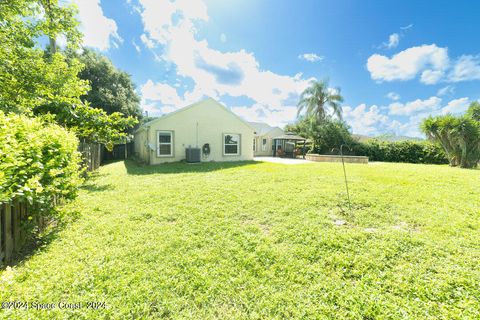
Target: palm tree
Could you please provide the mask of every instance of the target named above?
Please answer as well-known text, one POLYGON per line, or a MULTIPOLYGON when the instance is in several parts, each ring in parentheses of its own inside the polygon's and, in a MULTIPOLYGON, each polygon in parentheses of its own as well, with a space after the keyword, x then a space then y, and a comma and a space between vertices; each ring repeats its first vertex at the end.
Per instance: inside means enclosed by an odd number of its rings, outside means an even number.
POLYGON ((313 115, 319 122, 325 119, 327 112, 331 110, 339 119, 342 119, 342 109, 340 103, 343 102, 343 98, 340 93, 340 88, 332 89, 328 87, 328 80, 322 80, 318 81, 313 81, 310 87, 306 88, 302 93, 298 105, 298 110, 297 117, 306 108, 306 115, 313 115))

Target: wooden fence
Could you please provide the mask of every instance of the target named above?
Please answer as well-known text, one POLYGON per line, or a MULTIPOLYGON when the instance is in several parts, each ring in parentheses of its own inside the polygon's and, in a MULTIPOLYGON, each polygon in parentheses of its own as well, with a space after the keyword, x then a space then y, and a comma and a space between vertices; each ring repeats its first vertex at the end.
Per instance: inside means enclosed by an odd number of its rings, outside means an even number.
POLYGON ((83 163, 87 170, 89 172, 93 171, 99 168, 101 163, 103 149, 102 145, 98 143, 94 143, 80 142, 78 150, 82 155, 83 163))
MULTIPOLYGON (((27 238, 27 234, 25 230, 25 225, 28 221, 28 217, 32 215, 34 207, 23 201, 13 200, 12 202, 6 203, 0 203, 0 265, 4 265, 13 261, 15 257, 21 250, 25 244, 27 238)), ((96 143, 92 143, 80 142, 78 150, 82 155, 83 164, 89 172, 98 169, 101 163, 103 150, 103 145, 96 143)), ((34 221, 41 231, 45 225, 45 221, 42 216, 38 216, 34 221)), ((56 197, 52 200, 55 206, 62 200, 56 197)))
POLYGON ((5 264, 11 262, 15 254, 18 254, 25 243, 26 237, 26 233, 22 225, 24 221, 27 221, 30 209, 26 202, 14 201, 11 203, 4 203, 0 204, 0 264, 5 264))
MULTIPOLYGON (((27 218, 31 216, 35 217, 33 222, 40 232, 45 228, 47 224, 44 216, 34 214, 35 210, 35 205, 29 205, 25 200, 13 200, 12 202, 6 203, 0 203, 0 266, 12 262, 20 252, 26 242, 28 235, 26 225, 28 223, 33 223, 27 218)), ((64 203, 60 197, 55 197, 51 200, 54 206, 64 203)))

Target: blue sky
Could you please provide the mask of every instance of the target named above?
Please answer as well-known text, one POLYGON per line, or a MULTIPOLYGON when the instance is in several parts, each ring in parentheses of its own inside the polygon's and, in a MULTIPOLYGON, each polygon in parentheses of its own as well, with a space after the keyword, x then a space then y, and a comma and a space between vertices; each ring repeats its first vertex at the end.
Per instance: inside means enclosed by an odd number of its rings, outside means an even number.
POLYGON ((81 28, 85 35, 84 45, 100 51, 109 57, 115 65, 131 74, 142 98, 142 106, 151 116, 169 112, 209 96, 217 99, 245 119, 282 126, 295 120, 298 97, 311 80, 329 78, 331 87, 340 87, 344 98, 344 117, 355 133, 370 135, 393 133, 398 135, 421 136, 418 127, 420 120, 429 115, 464 112, 470 102, 480 99, 480 43, 478 39, 480 28, 475 13, 480 11, 480 4, 472 1, 323 1, 183 0, 174 2, 167 0, 73 0, 78 4, 81 28))

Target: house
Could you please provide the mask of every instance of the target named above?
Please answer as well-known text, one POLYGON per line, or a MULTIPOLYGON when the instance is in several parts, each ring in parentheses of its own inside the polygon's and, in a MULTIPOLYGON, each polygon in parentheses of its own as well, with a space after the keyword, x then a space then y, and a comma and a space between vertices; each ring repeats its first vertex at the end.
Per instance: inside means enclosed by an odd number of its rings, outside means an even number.
POLYGON ((270 156, 274 155, 274 149, 273 142, 274 144, 273 138, 284 135, 285 133, 281 128, 277 127, 272 127, 265 123, 257 122, 249 122, 250 125, 255 129, 255 133, 253 143, 254 156, 270 156))
POLYGON ((134 134, 134 147, 136 156, 148 164, 157 164, 184 160, 186 156, 186 148, 200 148, 200 161, 230 161, 253 160, 253 139, 255 129, 250 125, 214 99, 209 98, 160 117, 142 125, 134 134))

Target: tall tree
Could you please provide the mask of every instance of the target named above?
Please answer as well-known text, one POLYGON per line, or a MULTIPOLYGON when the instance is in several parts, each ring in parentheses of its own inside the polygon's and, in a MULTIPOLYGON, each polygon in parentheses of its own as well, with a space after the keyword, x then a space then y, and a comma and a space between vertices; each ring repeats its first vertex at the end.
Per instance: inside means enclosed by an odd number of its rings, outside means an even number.
POLYGON ((8 1, 0 1, 0 110, 19 113, 31 113, 35 107, 56 101, 71 104, 79 102, 79 96, 88 91, 88 82, 78 79, 77 75, 81 68, 81 64, 77 60, 73 60, 68 63, 63 55, 57 52, 47 56, 38 44, 38 39, 42 37, 54 39, 61 34, 67 38, 67 45, 72 48, 77 48, 81 39, 81 34, 77 31, 78 22, 75 18, 76 10, 72 5, 58 6, 57 1, 51 0, 36 1, 32 0, 10 0, 8 1))
POLYGON ((100 142, 110 146, 116 141, 125 137, 127 129, 131 128, 137 121, 130 117, 125 117, 119 113, 108 115, 102 110, 92 108, 79 98, 89 91, 88 81, 80 79, 78 75, 83 66, 79 59, 73 58, 67 59, 64 53, 55 49, 55 39, 62 34, 67 40, 67 48, 72 51, 80 47, 81 34, 78 30, 78 22, 75 17, 77 11, 73 5, 59 5, 58 0, 14 0, 0 1, 0 111, 31 115, 44 115, 76 133, 78 137, 93 142, 100 142), (43 51, 39 39, 46 37, 50 39, 50 50, 43 51))
POLYGON ((80 98, 84 101, 88 101, 92 107, 103 109, 108 114, 115 112, 120 112, 127 116, 132 116, 136 118, 141 118, 142 114, 140 106, 140 99, 135 91, 135 86, 129 74, 116 68, 108 58, 98 53, 85 48, 81 54, 70 53, 71 55, 78 56, 79 60, 84 64, 84 68, 79 74, 80 78, 89 82, 91 90, 80 98))
POLYGON ((305 110, 307 116, 314 116, 318 122, 324 121, 327 116, 329 116, 329 111, 340 119, 342 118, 342 113, 341 102, 343 102, 343 97, 341 96, 339 88, 335 89, 329 88, 327 80, 322 80, 318 81, 311 82, 311 86, 304 90, 300 97, 300 100, 298 104, 298 116, 305 110))

